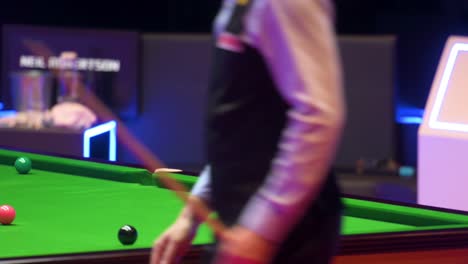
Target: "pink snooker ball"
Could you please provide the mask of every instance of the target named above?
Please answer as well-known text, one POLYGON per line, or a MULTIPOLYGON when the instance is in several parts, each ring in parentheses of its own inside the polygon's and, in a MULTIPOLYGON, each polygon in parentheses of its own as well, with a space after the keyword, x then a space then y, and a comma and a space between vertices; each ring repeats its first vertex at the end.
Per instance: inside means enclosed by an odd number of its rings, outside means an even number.
POLYGON ((4 225, 8 225, 12 223, 16 216, 16 213, 13 207, 9 205, 4 205, 0 206, 0 223, 4 225))

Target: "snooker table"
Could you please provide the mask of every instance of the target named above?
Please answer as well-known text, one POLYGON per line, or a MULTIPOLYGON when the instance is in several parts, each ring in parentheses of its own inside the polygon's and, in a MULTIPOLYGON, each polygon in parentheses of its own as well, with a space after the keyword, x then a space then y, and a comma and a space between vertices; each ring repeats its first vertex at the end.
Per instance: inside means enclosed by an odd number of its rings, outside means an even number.
MULTIPOLYGON (((166 189, 146 170, 138 167, 51 156, 0 149, 0 204, 10 204, 16 209, 17 216, 12 225, 0 225, 0 263, 147 263, 152 242, 176 217, 183 203, 171 191, 166 189), (121 245, 117 238, 118 229, 125 224, 134 225, 138 231, 138 238, 135 244, 128 246, 121 245), (29 174, 19 175, 12 164, 18 156, 27 156, 32 160, 33 168, 29 174)), ((345 206, 341 246, 334 263, 468 263, 468 215, 462 212, 450 211, 437 208, 422 207, 406 204, 398 204, 355 197, 342 196, 345 206)), ((211 232, 203 225, 183 263, 199 263, 204 251, 212 241, 211 232)), ((188 187, 194 184, 196 177, 183 173, 173 173, 173 177, 188 187)))

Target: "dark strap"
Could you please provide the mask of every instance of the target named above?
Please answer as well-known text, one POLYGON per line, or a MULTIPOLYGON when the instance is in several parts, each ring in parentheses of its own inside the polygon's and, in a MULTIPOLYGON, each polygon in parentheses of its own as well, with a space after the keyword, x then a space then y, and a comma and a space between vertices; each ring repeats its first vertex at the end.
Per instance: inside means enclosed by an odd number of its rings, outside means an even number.
POLYGON ((226 28, 226 31, 235 35, 240 35, 243 31, 244 30, 243 19, 245 15, 249 9, 253 1, 249 0, 237 0, 236 5, 226 28))

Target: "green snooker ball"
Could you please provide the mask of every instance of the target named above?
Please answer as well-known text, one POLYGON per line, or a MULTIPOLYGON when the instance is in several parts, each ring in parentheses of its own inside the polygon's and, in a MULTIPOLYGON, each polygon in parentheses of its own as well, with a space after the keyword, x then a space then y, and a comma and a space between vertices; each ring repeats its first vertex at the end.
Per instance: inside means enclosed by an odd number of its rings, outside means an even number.
POLYGON ((14 164, 15 167, 19 174, 26 174, 30 171, 32 167, 32 163, 30 159, 27 157, 20 157, 18 158, 17 158, 14 164))

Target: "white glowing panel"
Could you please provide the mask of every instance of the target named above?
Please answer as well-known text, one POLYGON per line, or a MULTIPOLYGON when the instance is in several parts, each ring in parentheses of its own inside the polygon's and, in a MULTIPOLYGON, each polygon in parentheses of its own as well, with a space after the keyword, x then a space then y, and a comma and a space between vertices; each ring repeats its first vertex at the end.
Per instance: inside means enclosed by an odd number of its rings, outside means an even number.
POLYGON ((439 63, 426 106, 424 118, 419 130, 418 141, 418 203, 427 205, 468 211, 468 164, 468 100, 468 43, 468 37, 450 37, 447 42, 439 63))
POLYGON ((116 129, 117 123, 114 121, 110 121, 105 123, 104 123, 86 130, 83 135, 83 157, 88 158, 90 157, 91 149, 91 138, 109 132, 109 140, 108 161, 116 161, 117 151, 117 144, 116 133, 117 135, 116 129))

